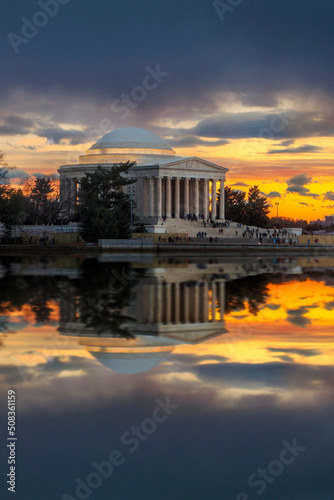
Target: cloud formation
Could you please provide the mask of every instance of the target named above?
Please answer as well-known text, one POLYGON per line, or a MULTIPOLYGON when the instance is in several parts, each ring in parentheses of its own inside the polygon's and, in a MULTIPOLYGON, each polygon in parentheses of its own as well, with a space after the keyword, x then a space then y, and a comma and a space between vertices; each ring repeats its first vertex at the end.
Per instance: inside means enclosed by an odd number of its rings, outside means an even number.
POLYGON ((326 200, 330 201, 334 201, 334 192, 332 191, 328 191, 324 193, 323 198, 324 202, 326 200))
POLYGON ((307 196, 312 197, 316 199, 320 196, 319 195, 315 193, 311 193, 309 188, 304 187, 312 182, 312 177, 308 177, 306 173, 302 173, 304 174, 299 174, 287 180, 288 187, 287 189, 287 193, 296 193, 303 196, 307 196))
POLYGON ((313 145, 305 145, 298 147, 294 148, 280 149, 282 150, 277 149, 273 149, 268 151, 267 154, 294 154, 313 153, 317 153, 323 150, 323 149, 324 148, 313 145))

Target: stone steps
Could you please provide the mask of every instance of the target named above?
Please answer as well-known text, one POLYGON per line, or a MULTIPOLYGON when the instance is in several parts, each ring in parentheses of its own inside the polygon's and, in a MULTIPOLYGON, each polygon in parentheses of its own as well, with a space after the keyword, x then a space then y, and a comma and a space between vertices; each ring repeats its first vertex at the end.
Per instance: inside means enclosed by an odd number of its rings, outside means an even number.
POLYGON ((169 233, 187 233, 191 237, 196 237, 198 232, 206 232, 208 237, 230 238, 234 238, 238 237, 242 238, 242 234, 246 229, 238 227, 237 223, 231 223, 229 228, 223 228, 223 234, 219 232, 219 228, 213 228, 208 223, 205 229, 202 221, 191 221, 176 219, 168 219, 161 225, 160 223, 159 227, 164 228, 169 233))

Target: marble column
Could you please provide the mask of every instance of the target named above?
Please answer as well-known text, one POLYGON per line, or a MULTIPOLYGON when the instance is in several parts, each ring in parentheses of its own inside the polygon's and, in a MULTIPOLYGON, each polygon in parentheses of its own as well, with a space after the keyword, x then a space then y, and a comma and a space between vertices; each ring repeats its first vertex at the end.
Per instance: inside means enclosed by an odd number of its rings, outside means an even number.
POLYGON ((135 212, 138 217, 143 217, 144 212, 143 201, 144 184, 144 180, 141 176, 134 185, 135 187, 135 199, 136 207, 135 212))
POLYGON ((162 178, 160 177, 156 177, 156 214, 160 219, 162 215, 162 178))
POLYGON ((60 199, 61 203, 65 201, 65 186, 66 180, 62 175, 60 178, 60 199))
POLYGON ((217 199, 216 184, 216 180, 212 180, 212 204, 211 217, 214 221, 216 219, 217 213, 217 199))
POLYGON ((219 219, 225 219, 225 197, 224 184, 224 180, 220 180, 220 196, 219 215, 219 219))
POLYGON ((171 285, 170 283, 166 283, 165 288, 166 296, 165 298, 166 302, 165 309, 166 315, 165 322, 166 324, 170 324, 171 322, 171 315, 172 299, 172 295, 171 297, 172 292, 171 285))
POLYGON ((153 177, 149 177, 149 217, 153 217, 154 215, 154 179, 153 177))
POLYGON ((195 179, 194 180, 194 197, 195 195, 194 203, 194 212, 197 217, 199 214, 199 179, 197 178, 195 179))
POLYGON ((184 211, 185 215, 189 214, 190 213, 189 202, 189 178, 185 178, 184 181, 184 211))
POLYGON ((141 194, 142 204, 142 216, 146 218, 147 217, 148 217, 148 178, 144 177, 142 179, 142 190, 141 194))
POLYGON ((168 177, 166 179, 166 216, 167 218, 171 218, 171 214, 172 198, 171 179, 172 178, 168 177))
POLYGON ((203 179, 203 185, 204 183, 203 190, 203 212, 205 219, 208 218, 209 210, 209 183, 208 179, 203 179))
POLYGON ((162 310, 163 306, 162 299, 162 285, 163 284, 159 283, 155 285, 155 291, 156 311, 156 323, 161 324, 162 322, 162 310))
POLYGON ((175 201, 174 214, 175 218, 179 218, 180 216, 180 178, 175 178, 175 201))

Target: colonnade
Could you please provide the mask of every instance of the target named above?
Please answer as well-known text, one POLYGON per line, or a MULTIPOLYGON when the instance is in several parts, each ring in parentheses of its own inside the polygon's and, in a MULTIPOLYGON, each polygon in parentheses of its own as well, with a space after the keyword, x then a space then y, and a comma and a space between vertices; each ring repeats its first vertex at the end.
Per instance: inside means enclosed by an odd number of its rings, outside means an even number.
POLYGON ((194 215, 197 217, 201 215, 205 218, 210 217, 213 219, 224 219, 225 215, 224 210, 224 180, 219 180, 202 178, 170 177, 153 176, 149 177, 139 177, 136 185, 136 199, 138 216, 143 218, 152 217, 180 218, 181 216, 194 215), (217 182, 223 187, 221 190, 221 203, 217 204, 217 182), (211 185, 211 197, 210 194, 210 183, 211 185))
MULTIPOLYGON (((146 283, 142 282, 137 288, 132 311, 127 311, 127 315, 136 317, 137 323, 142 325, 147 324, 178 324, 224 322, 225 300, 225 281, 219 281, 212 282, 206 281, 176 282, 168 283, 158 281, 146 283)), ((60 300, 60 323, 63 325, 67 323, 75 323, 79 326, 77 321, 81 314, 86 314, 77 298, 76 291, 73 287, 69 286, 66 293, 60 300)))
MULTIPOLYGON (((135 185, 135 192, 136 210, 138 217, 144 218, 153 217, 180 218, 188 215, 201 216, 205 218, 218 219, 222 220, 225 218, 224 183, 224 179, 219 180, 202 178, 172 177, 151 176, 149 177, 139 177, 135 185), (217 194, 219 186, 224 186, 220 190, 220 204, 217 203, 217 194)), ((62 211, 65 214, 73 215, 76 211, 78 200, 78 179, 73 177, 61 176, 60 181, 60 189, 61 201, 64 207, 62 211)))
POLYGON ((225 301, 225 282, 221 281, 213 282, 205 282, 161 283, 144 283, 141 288, 140 301, 138 313, 142 324, 177 324, 200 323, 216 322, 224 320, 225 301))

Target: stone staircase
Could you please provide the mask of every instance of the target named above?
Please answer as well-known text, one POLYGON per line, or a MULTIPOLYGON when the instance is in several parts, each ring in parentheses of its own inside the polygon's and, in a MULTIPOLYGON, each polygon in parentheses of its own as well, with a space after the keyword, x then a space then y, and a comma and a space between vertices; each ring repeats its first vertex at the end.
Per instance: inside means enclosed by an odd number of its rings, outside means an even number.
MULTIPOLYGON (((164 228, 168 233, 187 233, 189 237, 196 238, 197 232, 207 232, 207 237, 232 238, 241 238, 242 240, 242 235, 246 228, 240 228, 237 223, 230 223, 229 228, 223 228, 223 234, 219 232, 219 228, 212 228, 210 224, 207 224, 206 228, 205 228, 202 220, 192 222, 187 220, 177 219, 166 219, 165 223, 161 220, 157 225, 162 229, 164 228)), ((248 226, 252 229, 254 227, 248 226)))

